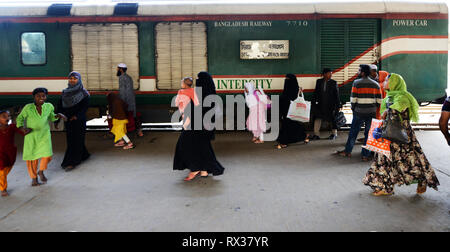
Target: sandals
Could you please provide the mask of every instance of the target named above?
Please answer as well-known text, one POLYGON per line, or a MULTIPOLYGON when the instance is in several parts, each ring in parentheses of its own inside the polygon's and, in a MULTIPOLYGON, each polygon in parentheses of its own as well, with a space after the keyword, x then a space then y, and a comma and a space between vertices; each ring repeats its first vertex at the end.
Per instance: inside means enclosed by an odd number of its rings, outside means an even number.
POLYGON ((422 194, 426 192, 427 188, 427 185, 426 184, 423 186, 420 185, 420 182, 417 187, 416 193, 418 194, 422 194))
POLYGON ((374 196, 390 196, 394 193, 388 193, 383 190, 379 191, 376 191, 371 194, 374 196))
POLYGON ((123 146, 123 148, 124 150, 133 149, 135 148, 134 144, 130 142, 131 143, 126 144, 128 145, 123 146))
POLYGON ((342 157, 351 157, 351 153, 344 152, 346 151, 344 150, 342 151, 337 151, 333 154, 338 155, 342 157))
POLYGON ((194 179, 199 175, 200 175, 200 172, 196 172, 198 173, 194 173, 196 174, 192 176, 191 174, 187 175, 189 176, 185 178, 184 181, 190 181, 194 179))
POLYGON ((121 147, 125 146, 125 141, 121 140, 114 144, 115 147, 121 147))
POLYGON ((277 147, 277 149, 280 149, 287 148, 287 145, 278 144, 277 147))
POLYGON ((265 142, 258 139, 257 140, 253 142, 256 144, 261 144, 265 142))

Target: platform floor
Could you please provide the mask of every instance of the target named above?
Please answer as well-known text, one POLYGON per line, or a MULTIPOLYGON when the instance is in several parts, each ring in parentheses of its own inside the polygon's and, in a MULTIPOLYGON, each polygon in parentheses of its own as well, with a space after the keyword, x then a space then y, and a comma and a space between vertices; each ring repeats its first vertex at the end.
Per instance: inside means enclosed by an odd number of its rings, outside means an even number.
MULTIPOLYGON (((369 188, 360 183, 370 164, 360 162, 360 145, 356 145, 352 159, 345 159, 330 154, 336 150, 342 149, 347 137, 347 132, 342 132, 336 141, 323 140, 312 142, 308 145, 297 144, 282 150, 276 150, 272 141, 259 146, 250 142, 250 134, 245 132, 232 132, 218 135, 213 143, 218 159, 226 169, 224 175, 186 182, 182 181, 189 171, 172 171, 173 153, 179 132, 147 132, 143 139, 136 139, 137 149, 127 151, 113 148, 110 139, 105 139, 102 132, 89 132, 86 143, 93 157, 71 172, 65 172, 60 167, 65 148, 65 135, 62 131, 53 133, 54 149, 55 154, 47 172, 48 183, 39 187, 31 187, 25 164, 19 153, 17 162, 9 177, 9 197, 0 199, 0 231, 446 231, 450 231, 450 148, 439 131, 416 131, 417 135, 427 156, 434 167, 441 184, 438 192, 430 189, 423 195, 419 196, 415 194, 416 185, 398 187, 395 195, 390 197, 373 197, 369 188)), ((17 142, 21 151, 22 141, 18 136, 17 142)))

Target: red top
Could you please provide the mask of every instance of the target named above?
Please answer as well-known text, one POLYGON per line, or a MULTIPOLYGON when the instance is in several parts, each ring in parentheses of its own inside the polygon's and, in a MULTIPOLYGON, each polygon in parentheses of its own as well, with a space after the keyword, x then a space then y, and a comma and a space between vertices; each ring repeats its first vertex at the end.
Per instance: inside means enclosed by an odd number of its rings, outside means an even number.
POLYGON ((191 100, 193 101, 195 106, 197 106, 199 103, 197 96, 195 92, 194 88, 188 88, 184 89, 180 89, 177 94, 176 100, 175 101, 175 105, 178 106, 180 111, 183 112, 185 108, 191 100))
POLYGON ((13 166, 15 162, 17 153, 17 148, 14 143, 14 137, 15 133, 23 134, 16 126, 15 124, 11 124, 5 129, 0 129, 0 169, 7 167, 13 166))
MULTIPOLYGON (((383 100, 386 96, 386 93, 383 84, 389 74, 388 72, 380 70, 378 74, 379 74, 379 83, 381 91, 382 97, 383 100)), ((377 110, 376 117, 377 119, 381 119, 380 108, 379 106, 377 110)))
POLYGON ((383 84, 385 80, 389 74, 388 72, 384 71, 379 71, 379 82, 382 94, 382 96, 383 100, 386 96, 386 95, 383 84))

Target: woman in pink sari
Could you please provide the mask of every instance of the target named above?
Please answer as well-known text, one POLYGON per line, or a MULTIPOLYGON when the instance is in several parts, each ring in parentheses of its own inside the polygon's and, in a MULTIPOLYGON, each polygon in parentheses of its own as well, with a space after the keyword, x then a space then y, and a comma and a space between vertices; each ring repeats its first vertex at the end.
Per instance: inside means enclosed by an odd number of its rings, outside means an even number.
POLYGON ((247 129, 253 133, 253 137, 252 141, 257 144, 265 142, 264 141, 263 135, 266 130, 266 111, 268 106, 271 102, 264 93, 263 89, 255 90, 254 83, 245 83, 245 95, 246 103, 249 108, 249 115, 246 122, 247 129))

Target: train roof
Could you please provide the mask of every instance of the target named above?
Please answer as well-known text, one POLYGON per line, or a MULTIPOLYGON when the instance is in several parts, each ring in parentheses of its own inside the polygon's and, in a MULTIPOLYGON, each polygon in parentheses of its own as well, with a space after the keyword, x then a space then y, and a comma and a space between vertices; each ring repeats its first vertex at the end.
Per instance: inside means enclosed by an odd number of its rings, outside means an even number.
POLYGON ((308 0, 271 0, 267 1, 261 0, 166 0, 137 0, 133 1, 105 0, 90 1, 86 0, 75 0, 69 1, 65 0, 55 1, 42 0, 38 1, 23 0, 9 1, 3 0, 0 4, 0 16, 7 17, 35 17, 58 16, 105 16, 124 15, 147 16, 190 15, 231 15, 298 14, 378 14, 401 13, 425 13, 448 14, 448 8, 445 2, 439 1, 369 0, 347 0, 341 1, 319 0, 314 1, 308 0))

